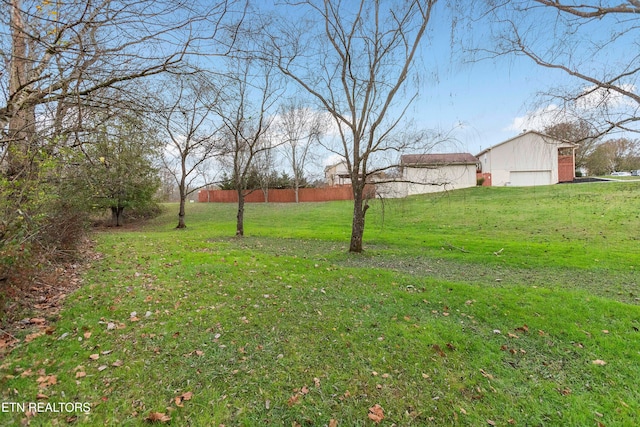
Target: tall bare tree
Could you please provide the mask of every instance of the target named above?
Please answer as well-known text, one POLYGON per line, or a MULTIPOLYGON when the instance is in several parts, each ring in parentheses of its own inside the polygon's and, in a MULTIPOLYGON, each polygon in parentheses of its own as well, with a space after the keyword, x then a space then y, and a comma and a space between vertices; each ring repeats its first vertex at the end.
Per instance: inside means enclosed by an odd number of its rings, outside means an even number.
POLYGON ((276 103, 281 93, 281 88, 277 85, 273 69, 260 61, 249 58, 229 58, 229 69, 223 102, 218 104, 216 110, 222 122, 221 133, 221 160, 231 172, 231 179, 238 198, 236 236, 244 236, 244 219, 245 197, 251 190, 247 190, 247 182, 257 156, 264 152, 275 148, 267 134, 273 121, 276 103))
POLYGON ((218 102, 219 91, 203 72, 195 75, 174 76, 166 81, 165 99, 159 101, 164 104, 156 114, 164 131, 168 137, 168 144, 163 156, 164 165, 174 178, 178 188, 179 196, 178 228, 185 228, 185 206, 187 197, 194 192, 210 184, 200 173, 201 167, 213 156, 217 153, 215 139, 216 128, 213 110, 218 102))
POLYGON ((577 2, 572 0, 480 0, 472 3, 477 7, 471 7, 469 2, 458 2, 465 12, 469 12, 473 20, 488 18, 494 38, 485 39, 474 34, 472 49, 481 56, 518 55, 530 59, 533 63, 545 68, 563 73, 572 83, 558 87, 552 87, 541 94, 543 102, 560 102, 563 108, 588 121, 597 128, 599 135, 617 131, 640 132, 640 95, 638 89, 640 74, 640 56, 637 52, 637 46, 640 41, 640 28, 637 17, 640 13, 640 2, 636 0, 603 1, 599 0, 577 2), (492 40, 492 45, 483 45, 484 40, 492 40))
POLYGON ((21 167, 18 153, 26 154, 32 142, 38 108, 47 105, 109 105, 112 99, 100 97, 106 87, 117 88, 124 82, 173 70, 182 65, 183 59, 192 54, 208 40, 214 38, 222 27, 228 13, 230 0, 219 0, 204 7, 202 2, 189 4, 171 0, 135 0, 123 2, 114 0, 72 0, 66 1, 4 0, 0 5, 2 24, 0 28, 0 50, 3 60, 0 64, 0 86, 4 96, 0 104, 0 125, 3 135, 1 142, 6 168, 14 172, 21 167))
POLYGON ((327 123, 323 116, 320 112, 312 110, 307 107, 299 100, 291 100, 281 106, 276 132, 283 142, 282 150, 290 165, 293 173, 293 183, 295 194, 295 201, 299 203, 299 189, 304 177, 306 165, 312 151, 313 145, 319 143, 321 137, 326 131, 327 123))
POLYGON ((343 1, 337 0, 307 0, 290 3, 288 7, 299 6, 310 17, 309 21, 300 20, 301 14, 292 14, 297 20, 272 38, 271 51, 277 55, 276 61, 281 71, 315 99, 332 117, 339 134, 340 143, 335 151, 344 158, 351 178, 354 202, 351 237, 349 251, 360 253, 363 249, 363 236, 365 228, 365 216, 369 207, 366 186, 372 176, 398 166, 399 153, 408 147, 409 141, 400 138, 404 114, 417 93, 402 93, 412 73, 412 65, 432 15, 436 0, 405 0, 391 3, 380 0, 343 1))

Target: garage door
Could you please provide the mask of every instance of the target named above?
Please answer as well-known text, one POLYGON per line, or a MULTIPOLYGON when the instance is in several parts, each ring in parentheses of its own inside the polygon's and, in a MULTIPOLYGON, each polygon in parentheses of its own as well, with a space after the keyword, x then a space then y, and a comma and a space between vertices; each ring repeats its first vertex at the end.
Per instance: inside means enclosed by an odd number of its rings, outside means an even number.
POLYGON ((515 186, 525 186, 548 185, 552 184, 551 179, 551 171, 510 171, 510 185, 515 186))

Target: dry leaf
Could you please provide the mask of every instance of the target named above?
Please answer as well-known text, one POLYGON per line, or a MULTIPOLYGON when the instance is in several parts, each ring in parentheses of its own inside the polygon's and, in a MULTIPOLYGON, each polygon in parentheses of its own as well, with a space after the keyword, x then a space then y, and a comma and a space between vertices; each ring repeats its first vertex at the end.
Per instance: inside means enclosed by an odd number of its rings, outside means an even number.
POLYGON ((300 395, 299 394, 295 394, 288 399, 287 404, 288 406, 292 406, 296 404, 298 401, 300 397, 300 395))
POLYGON ((82 371, 77 371, 75 377, 76 379, 86 377, 86 372, 82 371))
POLYGON ((380 423, 384 418, 383 408, 378 404, 375 404, 373 407, 369 408, 368 418, 375 422, 376 423, 380 423))
POLYGON ((28 343, 32 341, 38 337, 43 335, 46 334, 42 331, 41 331, 30 334, 29 334, 24 338, 25 343, 28 343))
POLYGON ((328 427, 337 427, 338 425, 338 424, 337 420, 336 420, 332 418, 333 419, 330 419, 328 427))
POLYGON ((307 385, 303 386, 300 392, 301 394, 305 395, 309 393, 309 390, 307 386, 305 386, 307 385))
POLYGON ((50 398, 46 395, 41 393, 39 393, 36 395, 36 399, 39 400, 45 400, 50 398))
POLYGON ((320 387, 320 379, 316 377, 313 380, 316 388, 320 387))
POLYGON ((608 363, 602 360, 598 359, 592 362, 593 364, 603 366, 607 364, 608 363))
POLYGON ((480 369, 481 374, 486 378, 491 379, 489 380, 493 379, 493 376, 482 369, 480 369))
POLYGON ((465 415, 467 415, 467 412, 464 408, 460 407, 460 412, 465 415))
POLYGON ((496 425, 495 421, 488 419, 487 418, 487 423, 492 426, 496 426, 496 425))
POLYGON ((99 354, 92 354, 88 357, 90 358, 88 359, 95 360, 99 359, 99 354))
POLYGON ((90 332, 85 332, 83 335, 85 339, 89 339, 91 337, 92 333, 90 332))
POLYGON ((181 395, 176 397, 175 397, 174 401, 176 405, 176 406, 181 407, 185 406, 182 403, 182 402, 191 400, 193 393, 191 392, 186 392, 181 395))
POLYGON ((121 360, 117 360, 111 364, 113 365, 111 366, 118 367, 119 367, 123 365, 123 362, 121 360))
POLYGON ((171 420, 171 417, 163 413, 155 412, 150 412, 148 416, 145 419, 145 421, 152 422, 158 422, 165 423, 171 420))
POLYGON ((57 376, 53 375, 42 375, 36 380, 40 388, 44 388, 50 386, 48 385, 53 385, 57 384, 57 376))

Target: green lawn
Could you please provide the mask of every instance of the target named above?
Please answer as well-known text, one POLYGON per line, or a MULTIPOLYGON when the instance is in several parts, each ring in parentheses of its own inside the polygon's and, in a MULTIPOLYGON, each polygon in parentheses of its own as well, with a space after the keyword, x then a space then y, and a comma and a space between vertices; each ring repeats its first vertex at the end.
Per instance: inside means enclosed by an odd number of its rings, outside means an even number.
POLYGON ((234 239, 235 205, 188 204, 186 230, 175 230, 177 206, 168 204, 166 214, 139 229, 97 233, 97 251, 103 255, 86 270, 83 287, 67 298, 65 311, 51 321, 56 329, 25 343, 29 330, 19 337, 24 340, 1 364, 1 425, 19 425, 28 418, 32 425, 146 425, 154 416, 176 426, 351 425, 403 425, 640 426, 640 182, 584 184, 529 188, 478 188, 399 200, 375 201, 368 213, 364 255, 347 254, 352 206, 349 202, 306 204, 250 204, 246 210, 245 239, 234 239), (50 411, 27 417, 14 405, 37 402, 50 411), (58 404, 87 404, 89 411, 52 412, 58 404))

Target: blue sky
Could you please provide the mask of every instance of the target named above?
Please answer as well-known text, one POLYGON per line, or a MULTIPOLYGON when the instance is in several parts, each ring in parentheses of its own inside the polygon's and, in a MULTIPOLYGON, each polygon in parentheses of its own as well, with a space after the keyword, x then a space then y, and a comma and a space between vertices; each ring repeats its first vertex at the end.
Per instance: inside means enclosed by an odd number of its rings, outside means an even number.
MULTIPOLYGON (((424 46, 424 66, 429 66, 429 58, 437 71, 438 81, 420 87, 420 96, 411 112, 424 128, 439 128, 445 131, 461 124, 453 133, 458 143, 451 147, 442 147, 445 152, 455 148, 475 154, 483 149, 513 137, 525 130, 541 130, 552 115, 547 113, 546 119, 535 118, 540 111, 562 112, 559 102, 538 95, 556 88, 569 88, 579 91, 588 87, 587 82, 568 76, 565 72, 539 66, 529 58, 511 54, 477 62, 469 62, 470 54, 462 54, 459 41, 493 49, 495 42, 491 35, 499 31, 490 17, 459 26, 452 48, 450 10, 442 3, 434 16, 429 37, 424 46)), ((553 8, 539 6, 529 0, 512 3, 528 8, 527 12, 499 11, 502 18, 514 19, 524 40, 538 52, 560 58, 561 62, 578 64, 579 70, 600 78, 629 64, 639 65, 637 31, 638 18, 633 15, 613 15, 587 22, 580 20, 580 25, 568 37, 562 20, 553 8)), ((637 104, 612 96, 607 105, 612 109, 638 108, 637 104)), ((582 108, 578 105, 576 112, 586 115, 595 110, 583 108, 586 104, 594 105, 596 97, 584 100, 582 108)), ((635 92, 637 88, 634 75, 624 82, 635 92)))
MULTIPOLYGON (((428 129, 439 128, 444 131, 454 129, 453 135, 456 141, 452 146, 443 146, 441 150, 450 151, 455 149, 476 154, 484 149, 513 137, 525 130, 527 126, 523 122, 532 113, 545 106, 538 103, 538 93, 549 89, 550 85, 565 84, 571 80, 562 72, 538 66, 528 58, 511 55, 476 61, 467 61, 471 57, 460 52, 452 53, 449 21, 442 19, 435 23, 434 30, 424 46, 424 52, 437 69, 438 81, 425 81, 420 89, 420 95, 412 109, 412 114, 421 126, 428 129)), ((478 24, 472 36, 487 38, 488 29, 478 24)), ((428 59, 421 61, 429 68, 428 59)), ((455 42, 453 49, 459 50, 459 45, 455 42)))

